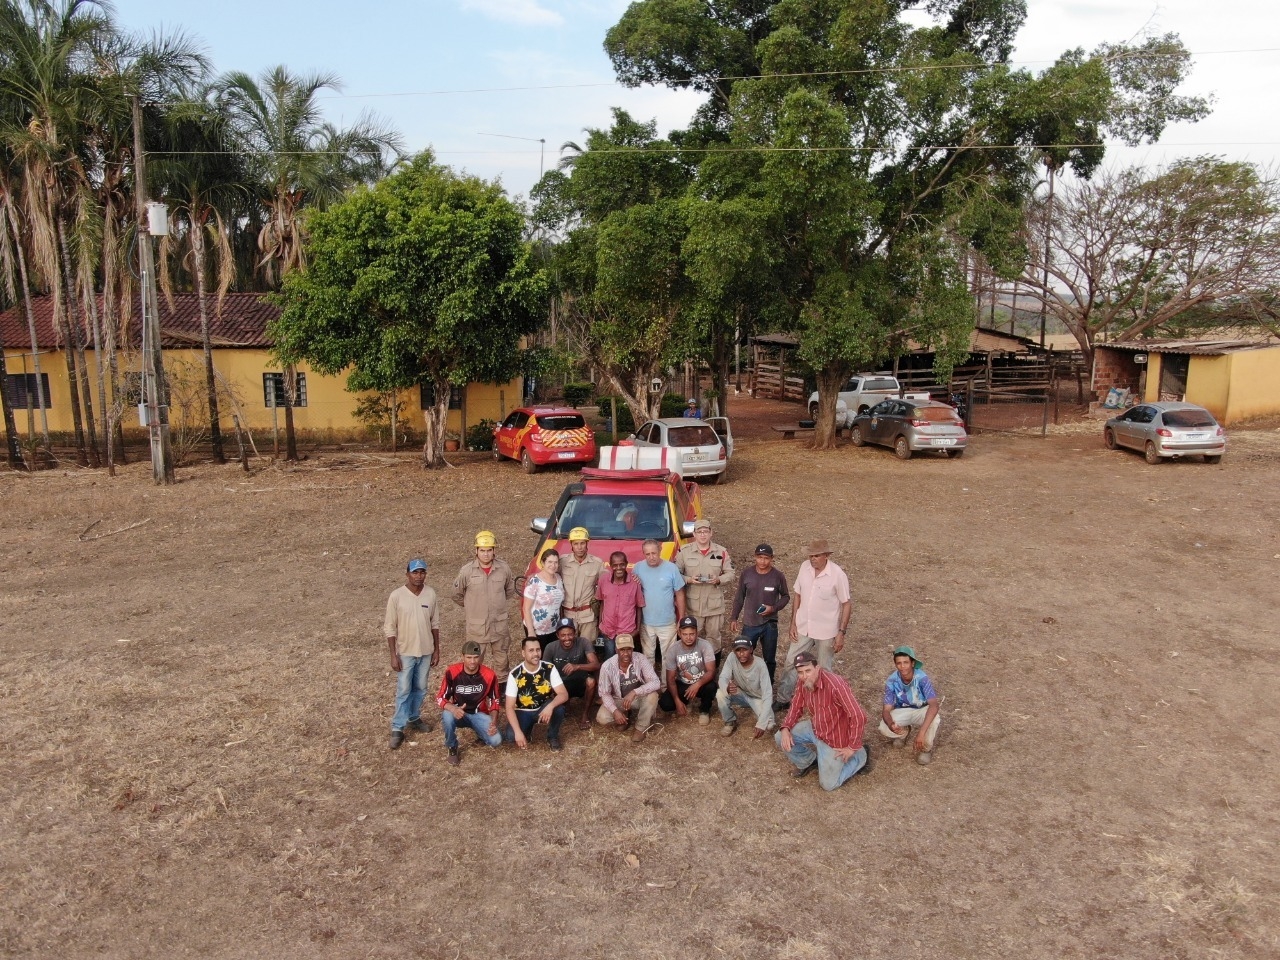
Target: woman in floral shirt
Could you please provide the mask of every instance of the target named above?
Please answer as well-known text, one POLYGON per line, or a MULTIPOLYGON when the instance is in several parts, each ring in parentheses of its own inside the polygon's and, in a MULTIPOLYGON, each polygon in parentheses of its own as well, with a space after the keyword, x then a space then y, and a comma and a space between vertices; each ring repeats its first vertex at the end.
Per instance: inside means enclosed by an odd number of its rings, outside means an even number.
POLYGON ((563 583, 559 575, 560 554, 554 549, 546 549, 540 557, 539 572, 527 580, 523 595, 522 616, 527 636, 537 637, 543 650, 556 639, 556 627, 561 615, 561 607, 565 597, 563 583))

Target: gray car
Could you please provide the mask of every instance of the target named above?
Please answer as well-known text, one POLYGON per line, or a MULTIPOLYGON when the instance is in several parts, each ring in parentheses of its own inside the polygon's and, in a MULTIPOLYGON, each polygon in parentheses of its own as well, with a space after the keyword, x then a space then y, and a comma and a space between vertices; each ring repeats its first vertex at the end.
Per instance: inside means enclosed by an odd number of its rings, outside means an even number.
POLYGON ((1226 433, 1207 410, 1196 405, 1182 402, 1151 402, 1137 405, 1106 422, 1103 437, 1107 448, 1127 447, 1142 451, 1148 463, 1157 464, 1163 459, 1202 454, 1206 463, 1219 463, 1226 447, 1226 433))
POLYGON ((941 402, 891 398, 883 400, 867 411, 854 417, 851 428, 852 445, 876 444, 891 447, 900 459, 910 459, 914 452, 938 450, 953 458, 961 456, 967 445, 967 432, 955 408, 941 402))

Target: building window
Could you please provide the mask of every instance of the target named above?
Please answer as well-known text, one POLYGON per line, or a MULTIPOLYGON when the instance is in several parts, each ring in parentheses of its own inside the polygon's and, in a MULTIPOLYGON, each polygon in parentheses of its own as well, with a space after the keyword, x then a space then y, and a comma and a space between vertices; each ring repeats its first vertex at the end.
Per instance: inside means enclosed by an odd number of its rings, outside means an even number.
MULTIPOLYGON (((285 384, 284 373, 263 373, 264 405, 269 408, 273 406, 280 407, 286 406, 285 384)), ((302 373, 295 373, 295 390, 294 407, 307 407, 306 375, 302 373)))
MULTIPOLYGON (((7 385, 9 401, 14 410, 25 409, 29 404, 34 408, 40 408, 40 394, 37 389, 36 374, 8 374, 7 385)), ((48 374, 40 373, 40 387, 43 391, 44 409, 52 409, 48 374)))
MULTIPOLYGON (((435 392, 433 383, 423 382, 420 386, 420 401, 421 409, 426 410, 432 408, 435 403, 435 392)), ((462 387, 451 385, 448 409, 460 410, 462 405, 462 387)))

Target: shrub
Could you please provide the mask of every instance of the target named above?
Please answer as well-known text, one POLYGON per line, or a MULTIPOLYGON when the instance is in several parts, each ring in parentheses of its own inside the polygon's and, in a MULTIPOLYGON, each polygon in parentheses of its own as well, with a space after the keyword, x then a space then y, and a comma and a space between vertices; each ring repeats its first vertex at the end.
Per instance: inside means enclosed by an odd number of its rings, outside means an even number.
POLYGON ((662 397, 660 408, 660 418, 679 417, 686 408, 688 398, 682 395, 668 392, 662 397))
POLYGON ((576 407, 587 404, 591 399, 594 389, 594 383, 566 383, 563 388, 564 400, 569 406, 576 407))
POLYGON ((495 421, 488 419, 483 419, 468 428, 466 436, 466 449, 474 451, 491 451, 493 446, 493 432, 496 425, 495 421))
POLYGON ((610 399, 616 400, 618 421, 617 429, 620 439, 625 437, 634 432, 636 428, 636 424, 629 408, 621 397, 601 397, 599 401, 601 416, 607 420, 610 415, 610 399))

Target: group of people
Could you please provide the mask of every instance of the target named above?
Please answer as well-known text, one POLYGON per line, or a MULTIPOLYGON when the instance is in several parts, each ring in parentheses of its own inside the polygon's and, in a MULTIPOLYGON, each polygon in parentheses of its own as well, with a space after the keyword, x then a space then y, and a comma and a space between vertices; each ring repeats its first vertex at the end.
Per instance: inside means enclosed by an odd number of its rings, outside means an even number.
MULTIPOLYGON (((479 742, 496 748, 504 739, 526 748, 537 726, 545 726, 549 749, 561 750, 561 731, 571 700, 580 699, 579 727, 612 726, 643 742, 659 708, 678 717, 695 714, 705 726, 718 711, 725 737, 737 731, 739 708, 752 715, 754 739, 772 732, 800 778, 817 769, 822 787, 831 791, 870 766, 863 736, 867 718, 846 680, 833 671, 834 656, 843 649, 852 608, 848 580, 825 540, 813 540, 793 584, 774 565, 774 549, 765 542, 756 547, 752 565, 737 576, 727 548, 713 541, 710 521, 702 519, 695 524, 694 539, 666 561, 657 540, 643 542, 643 560, 629 570, 626 554, 615 552, 607 565, 589 552, 590 532, 580 527, 569 532, 570 554, 545 549, 522 591, 523 637, 518 664, 510 664, 509 604, 517 592, 511 567, 497 556, 495 535, 483 530, 475 538, 475 556, 456 575, 452 598, 465 612, 466 635, 462 659, 446 669, 436 697, 450 765, 461 763, 458 727, 470 726, 479 742), (775 683, 779 612, 790 604, 792 611, 782 677, 775 683), (724 588, 737 580, 731 606, 726 607, 724 588)), ((432 724, 421 716, 433 658, 440 646, 437 595, 426 583, 427 563, 415 558, 407 565, 406 582, 389 596, 383 627, 398 685, 389 747, 399 749, 407 732, 427 732, 432 724)), ((884 692, 880 733, 897 746, 910 741, 919 763, 929 764, 940 720, 937 693, 911 647, 899 647, 884 692)))

